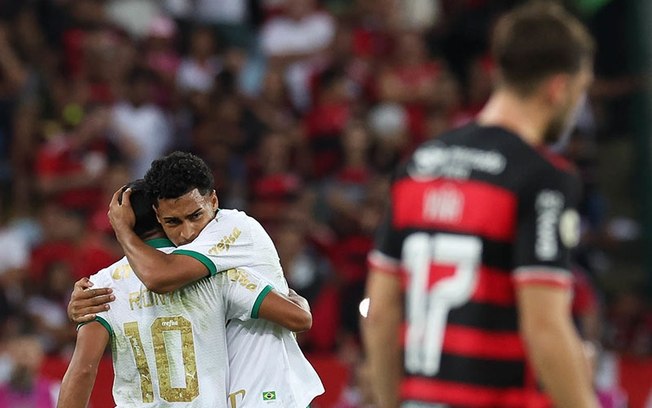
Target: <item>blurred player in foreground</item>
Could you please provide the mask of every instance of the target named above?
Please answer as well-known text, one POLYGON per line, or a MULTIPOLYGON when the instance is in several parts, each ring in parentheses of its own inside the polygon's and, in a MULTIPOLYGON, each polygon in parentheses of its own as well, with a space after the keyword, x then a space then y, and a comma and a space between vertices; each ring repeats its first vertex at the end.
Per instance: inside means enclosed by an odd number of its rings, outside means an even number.
POLYGON ((543 146, 554 141, 573 121, 576 109, 592 79, 593 42, 585 28, 572 16, 552 1, 524 5, 503 16, 495 28, 492 49, 498 68, 497 87, 475 123, 447 133, 417 149, 406 166, 398 172, 392 184, 390 209, 377 237, 376 248, 369 256, 371 271, 367 284, 370 307, 363 334, 378 407, 547 407, 572 408, 597 407, 583 347, 573 324, 570 307, 572 277, 569 267, 569 252, 579 239, 579 218, 575 209, 580 191, 580 184, 569 172, 566 164, 548 157, 543 146), (404 339, 398 334, 404 318, 404 339))
MULTIPOLYGON (((113 393, 117 407, 134 407, 149 404, 156 406, 168 406, 172 403, 182 403, 186 406, 207 407, 227 407, 228 370, 225 331, 226 322, 231 319, 269 318, 279 324, 293 327, 297 316, 302 316, 309 328, 310 313, 272 291, 271 287, 240 268, 217 274, 213 270, 211 276, 167 294, 161 295, 148 291, 133 273, 127 259, 123 259, 92 276, 90 280, 99 285, 111 286, 119 299, 112 309, 97 314, 94 321, 80 327, 72 360, 63 380, 58 407, 86 407, 95 379, 98 365, 107 344, 111 342, 115 373, 113 393)), ((165 236, 157 221, 151 202, 145 195, 144 182, 140 181, 130 185, 137 214, 134 229, 151 247, 165 253, 176 249, 165 236)), ((113 198, 124 198, 120 190, 113 198)))
MULTIPOLYGON (((149 289, 161 293, 174 290, 204 277, 209 273, 238 268, 274 287, 279 293, 290 294, 273 242, 258 222, 244 213, 236 210, 219 209, 211 172, 199 157, 186 153, 176 152, 154 162, 145 177, 149 195, 154 200, 157 217, 168 238, 178 245, 187 244, 168 255, 148 248, 133 230, 134 220, 127 193, 122 205, 112 201, 110 209, 110 218, 117 236, 134 271, 149 289)), ((292 332, 264 320, 255 321, 230 320, 226 330, 230 366, 229 397, 229 408, 270 407, 304 408, 317 396, 325 391, 315 371, 303 355, 292 332)), ((100 302, 107 300, 103 291, 94 289, 92 294, 75 289, 71 303, 72 318, 79 322, 81 316, 98 311, 97 306, 80 309, 96 302, 85 297, 98 293, 100 302)), ((295 324, 294 331, 301 331, 303 322, 299 319, 295 324)), ((292 300, 306 302, 303 298, 292 296, 292 300)))

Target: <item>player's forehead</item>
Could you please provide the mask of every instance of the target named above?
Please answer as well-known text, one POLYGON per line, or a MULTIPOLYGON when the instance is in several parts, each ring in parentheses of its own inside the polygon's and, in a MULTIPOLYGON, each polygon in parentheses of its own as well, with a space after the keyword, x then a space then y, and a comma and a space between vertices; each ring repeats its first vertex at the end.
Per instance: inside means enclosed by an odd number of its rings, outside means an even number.
POLYGON ((205 207, 209 202, 209 195, 205 196, 201 195, 197 189, 193 189, 187 193, 177 198, 161 199, 158 200, 157 211, 159 216, 163 218, 184 218, 197 212, 205 207))

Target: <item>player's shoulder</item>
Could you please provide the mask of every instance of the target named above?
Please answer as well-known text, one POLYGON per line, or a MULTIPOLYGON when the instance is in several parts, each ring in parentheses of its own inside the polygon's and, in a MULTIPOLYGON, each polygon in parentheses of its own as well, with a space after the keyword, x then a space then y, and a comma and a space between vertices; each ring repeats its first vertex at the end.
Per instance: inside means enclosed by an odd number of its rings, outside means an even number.
POLYGON ((552 151, 547 147, 542 146, 537 148, 529 145, 523 142, 523 154, 514 160, 518 160, 518 169, 521 175, 520 179, 523 181, 527 190, 534 188, 553 188, 561 190, 574 195, 581 189, 581 182, 575 166, 569 161, 561 155, 552 151))
POLYGON ((447 131, 435 138, 423 143, 414 151, 409 160, 397 174, 395 178, 429 179, 441 177, 455 179, 468 179, 480 174, 490 177, 503 174, 507 168, 512 151, 516 149, 515 145, 517 137, 500 128, 486 127, 473 123, 465 126, 447 131))
POLYGON ((256 220, 244 211, 235 209, 220 209, 217 214, 215 220, 219 222, 232 223, 246 223, 255 222, 256 220))
POLYGON ((462 127, 451 130, 432 140, 426 142, 416 149, 401 176, 427 175, 460 178, 475 178, 486 181, 495 182, 516 188, 524 181, 535 179, 553 179, 575 174, 573 166, 561 156, 543 148, 534 148, 514 132, 499 126, 483 126, 473 123, 462 127))
POLYGON ((126 257, 124 257, 109 266, 102 269, 89 277, 89 278, 94 285, 94 287, 114 287, 116 282, 120 281, 122 279, 116 279, 116 277, 125 275, 126 270, 131 270, 131 268, 126 257))
POLYGON ((574 170, 572 164, 561 156, 544 147, 539 148, 531 145, 516 133, 500 126, 485 126, 474 123, 451 131, 443 135, 439 140, 447 145, 462 146, 481 151, 490 151, 502 154, 511 166, 522 167, 544 171, 554 171, 572 173, 574 170))
POLYGON ((215 244, 215 242, 234 243, 236 240, 240 242, 251 235, 251 222, 252 218, 242 211, 229 209, 220 209, 215 218, 208 223, 193 242, 177 249, 184 249, 188 247, 192 248, 198 246, 209 244, 215 244))
POLYGON ((259 227, 262 228, 259 222, 254 218, 243 211, 235 209, 220 209, 217 214, 213 228, 217 228, 228 229, 232 231, 237 230, 241 232, 246 232, 249 234, 255 235, 259 227), (221 227, 217 226, 221 223, 221 227))

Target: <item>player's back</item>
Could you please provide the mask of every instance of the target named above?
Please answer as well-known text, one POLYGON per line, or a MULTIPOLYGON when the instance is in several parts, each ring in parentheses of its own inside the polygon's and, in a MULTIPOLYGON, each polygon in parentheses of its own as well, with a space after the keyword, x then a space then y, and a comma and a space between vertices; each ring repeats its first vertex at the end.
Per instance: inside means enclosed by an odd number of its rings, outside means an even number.
MULTIPOLYGON (((226 280, 225 274, 209 277, 167 294, 156 294, 147 290, 134 274, 125 258, 92 276, 91 280, 98 286, 113 288, 116 300, 108 311, 98 314, 99 320, 110 332, 115 375, 113 393, 117 407, 226 407, 226 393, 228 377, 228 370, 225 337, 225 303, 221 294, 226 280)), ((165 239, 158 242, 167 241, 165 252, 170 252, 172 244, 165 239)))
MULTIPOLYGON (((278 407, 289 408, 306 408, 317 395, 323 394, 324 389, 317 374, 303 354, 298 344, 294 333, 269 321, 261 319, 244 321, 235 319, 228 322, 226 335, 228 344, 228 352, 231 371, 230 382, 230 408, 278 407)), ((268 281, 276 290, 280 291, 274 282, 268 281)), ((256 274, 252 269, 242 268, 252 274, 256 274)))
POLYGON ((574 191, 574 180, 516 135, 498 127, 483 127, 473 124, 446 134, 419 147, 404 170, 397 175, 391 190, 391 215, 379 235, 388 237, 369 258, 372 264, 398 271, 398 261, 402 259, 401 270, 407 274, 406 296, 405 377, 401 387, 401 395, 407 406, 429 406, 423 403, 444 403, 453 406, 491 407, 545 406, 547 400, 540 392, 528 365, 523 344, 518 331, 518 318, 515 296, 515 281, 530 279, 564 280, 568 277, 551 270, 562 251, 558 246, 559 225, 554 221, 575 199, 567 197, 574 191), (534 272, 522 267, 533 263, 545 268, 534 272), (383 229, 393 231, 384 236, 383 229))
MULTIPOLYGON (((301 351, 294 333, 264 319, 241 320, 235 319, 228 322, 226 333, 230 368, 230 408, 245 408, 277 406, 287 408, 305 408, 314 397, 325 392, 318 376, 301 351)), ((280 293, 288 295, 288 286, 283 274, 278 255, 272 240, 260 224, 245 213, 237 210, 220 209, 216 217, 192 243, 180 248, 207 252, 216 269, 221 270, 237 267, 269 284, 280 293)))

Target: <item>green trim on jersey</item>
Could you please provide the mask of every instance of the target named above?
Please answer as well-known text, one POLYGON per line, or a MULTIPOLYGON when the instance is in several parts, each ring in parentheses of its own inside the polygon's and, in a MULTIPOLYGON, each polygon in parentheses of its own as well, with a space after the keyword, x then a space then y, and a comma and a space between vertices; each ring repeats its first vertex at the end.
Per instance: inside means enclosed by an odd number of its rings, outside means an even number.
POLYGON ((114 333, 112 328, 108 322, 103 318, 98 316, 97 315, 94 319, 88 322, 79 323, 76 329, 78 330, 83 326, 94 321, 96 321, 102 325, 108 331, 111 338, 115 337, 114 336, 114 333))
POLYGON ((159 248, 174 247, 175 245, 167 238, 156 238, 145 241, 146 244, 154 248, 159 248))
POLYGON ((251 318, 256 319, 257 319, 259 314, 259 310, 264 299, 273 289, 272 285, 268 285, 261 291, 256 300, 252 309, 251 316, 251 318))
POLYGON ((179 255, 185 255, 194 258, 202 263, 208 270, 211 276, 217 275, 217 269, 213 263, 211 262, 209 258, 202 254, 194 251, 188 250, 179 249, 173 251, 172 254, 179 255))

